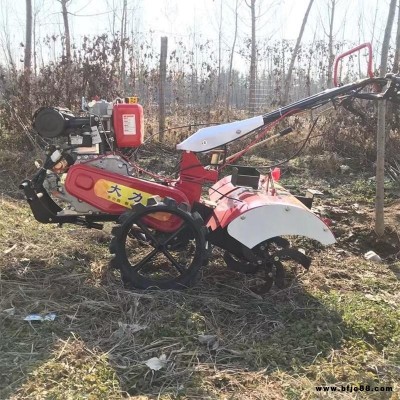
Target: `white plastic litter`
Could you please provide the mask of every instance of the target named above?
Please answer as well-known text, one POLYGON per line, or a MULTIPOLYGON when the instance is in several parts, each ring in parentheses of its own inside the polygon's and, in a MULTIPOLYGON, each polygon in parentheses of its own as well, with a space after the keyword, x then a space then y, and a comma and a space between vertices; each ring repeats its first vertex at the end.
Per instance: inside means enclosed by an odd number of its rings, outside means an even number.
POLYGON ((376 263, 381 263, 382 261, 381 257, 373 251, 371 250, 364 254, 364 258, 369 261, 378 262, 376 263))
POLYGON ((31 322, 36 321, 40 322, 47 321, 54 321, 56 317, 56 314, 54 313, 48 313, 44 315, 38 314, 30 314, 25 317, 24 320, 25 321, 31 322))
POLYGON ((154 357, 147 360, 145 363, 149 368, 155 371, 157 371, 163 368, 167 365, 166 355, 164 354, 163 354, 158 358, 159 357, 154 357))

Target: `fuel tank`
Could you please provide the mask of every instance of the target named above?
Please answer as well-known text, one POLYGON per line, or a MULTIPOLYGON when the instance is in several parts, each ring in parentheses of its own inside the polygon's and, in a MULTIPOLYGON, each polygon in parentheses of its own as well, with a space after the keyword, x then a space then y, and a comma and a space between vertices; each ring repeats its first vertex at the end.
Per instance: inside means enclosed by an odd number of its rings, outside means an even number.
POLYGON ((143 122, 143 109, 141 105, 136 103, 133 104, 125 103, 114 104, 113 111, 113 124, 117 146, 120 148, 127 147, 135 148, 140 146, 143 142, 144 133, 143 122))

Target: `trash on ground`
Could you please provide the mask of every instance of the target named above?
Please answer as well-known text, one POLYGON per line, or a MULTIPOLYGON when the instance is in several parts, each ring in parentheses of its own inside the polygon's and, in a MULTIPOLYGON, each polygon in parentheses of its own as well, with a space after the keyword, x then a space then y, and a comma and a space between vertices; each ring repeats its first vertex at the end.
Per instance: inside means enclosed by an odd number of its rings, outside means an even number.
POLYGON ((35 321, 39 322, 48 321, 54 321, 56 317, 56 314, 54 313, 48 313, 44 315, 38 314, 31 314, 27 315, 24 319, 24 321, 32 322, 35 321))
POLYGON ((381 263, 382 261, 381 257, 373 251, 371 250, 364 254, 364 258, 369 261, 378 262, 376 263, 381 263))
POLYGON ((159 357, 154 357, 147 360, 145 363, 149 368, 155 371, 157 371, 161 369, 166 366, 167 363, 166 356, 167 355, 163 354, 158 358, 159 357))

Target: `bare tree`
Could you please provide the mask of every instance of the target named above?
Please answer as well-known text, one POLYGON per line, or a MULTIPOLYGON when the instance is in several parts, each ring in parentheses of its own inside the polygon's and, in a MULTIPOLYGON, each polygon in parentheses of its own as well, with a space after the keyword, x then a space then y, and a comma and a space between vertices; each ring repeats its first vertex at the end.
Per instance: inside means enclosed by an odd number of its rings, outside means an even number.
POLYGON ((235 5, 235 20, 234 37, 231 49, 230 56, 229 64, 228 77, 227 87, 226 94, 226 109, 227 117, 229 118, 230 99, 232 82, 232 76, 233 60, 236 43, 237 39, 238 25, 238 4, 239 0, 236 0, 235 5))
POLYGON ((44 4, 38 5, 36 1, 35 4, 35 8, 33 14, 33 26, 32 30, 33 42, 33 65, 34 75, 37 76, 37 42, 36 38, 37 30, 37 21, 39 13, 40 13, 41 7, 44 4))
POLYGON ((220 12, 218 26, 218 78, 217 91, 216 98, 217 104, 219 101, 220 94, 221 88, 221 73, 222 53, 222 32, 223 12, 223 4, 222 0, 220 0, 220 12))
POLYGON ((166 74, 166 64, 168 45, 168 37, 161 37, 160 62, 160 71, 159 94, 159 139, 161 143, 164 139, 165 121, 165 96, 166 74))
POLYGON ((399 72, 400 52, 400 10, 398 10, 397 28, 395 48, 395 52, 394 57, 392 71, 393 73, 397 73, 399 72))
POLYGON ((331 88, 333 84, 333 76, 332 78, 333 70, 333 66, 335 55, 334 57, 333 46, 333 31, 334 23, 335 9, 337 2, 337 0, 330 0, 330 6, 328 6, 329 14, 329 23, 328 44, 329 54, 327 74, 327 88, 331 88))
POLYGON ((115 0, 112 0, 112 4, 110 6, 109 0, 106 0, 107 8, 108 9, 110 10, 111 17, 111 21, 109 21, 110 26, 110 30, 112 34, 112 37, 115 37, 116 31, 116 27, 115 29, 116 24, 116 20, 117 10, 115 3, 115 0))
POLYGON ((65 42, 65 50, 66 60, 68 64, 71 62, 71 40, 69 26, 68 14, 67 5, 68 4, 70 0, 59 0, 62 6, 62 13, 64 26, 65 42))
POLYGON ((373 24, 372 25, 371 40, 371 44, 374 45, 375 37, 375 33, 377 22, 378 12, 379 8, 379 4, 377 1, 374 16, 373 24))
MULTIPOLYGON (((400 73, 399 72, 400 54, 400 9, 398 12, 397 25, 397 29, 395 43, 395 51, 393 59, 392 72, 396 74, 400 73)), ((399 113, 395 111, 398 110, 398 106, 393 103, 388 103, 386 110, 386 120, 388 120, 390 124, 399 124, 400 118, 399 113)))
MULTIPOLYGON (((375 217, 375 231, 378 236, 383 236, 385 227, 384 222, 384 174, 385 152, 386 130, 385 122, 386 106, 386 100, 381 100, 378 105, 377 141, 376 181, 375 217)), ((387 65, 390 40, 397 0, 391 0, 389 10, 382 47, 380 69, 380 76, 384 77, 387 72, 387 65)))
MULTIPOLYGON (((62 13, 64 26, 65 46, 65 59, 66 63, 65 74, 68 78, 71 73, 72 62, 71 55, 71 41, 69 25, 68 12, 67 5, 70 0, 58 0, 61 4, 62 8, 62 13)), ((66 106, 70 108, 72 103, 71 98, 71 88, 70 81, 67 77, 65 84, 65 92, 66 106)))
POLYGON ((126 41, 126 37, 127 31, 126 33, 127 25, 127 0, 124 0, 121 21, 121 36, 120 40, 121 50, 121 69, 120 74, 121 80, 120 84, 122 93, 125 93, 126 87, 126 78, 125 80, 126 73, 125 68, 126 70, 125 53, 126 41))
POLYGON ((287 103, 289 93, 289 89, 291 85, 291 81, 294 65, 300 46, 303 34, 308 18, 311 8, 313 4, 314 0, 310 0, 310 1, 303 19, 299 34, 292 54, 291 59, 286 77, 285 85, 284 94, 282 101, 283 105, 287 103))
POLYGON ((246 1, 246 5, 250 8, 251 12, 251 47, 250 70, 249 95, 249 110, 250 114, 255 115, 256 97, 256 72, 257 62, 256 39, 256 12, 255 8, 256 0, 250 0, 250 4, 246 1))
POLYGON ((16 65, 14 59, 13 53, 11 47, 10 27, 9 24, 9 14, 8 9, 9 8, 5 7, 1 9, 2 18, 1 25, 1 34, 0 38, 1 42, 1 46, 3 51, 4 57, 7 61, 7 64, 11 67, 12 71, 16 69, 16 65))
POLYGON ((32 0, 26 0, 26 27, 24 59, 24 71, 26 83, 26 91, 29 95, 30 81, 31 70, 32 48, 32 0))

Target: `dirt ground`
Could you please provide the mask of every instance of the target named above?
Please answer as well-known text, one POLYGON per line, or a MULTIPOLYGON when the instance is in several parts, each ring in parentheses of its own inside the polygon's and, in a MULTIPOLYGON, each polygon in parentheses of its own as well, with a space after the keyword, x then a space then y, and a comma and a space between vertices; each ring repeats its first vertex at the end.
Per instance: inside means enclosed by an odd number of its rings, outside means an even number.
POLYGON ((325 194, 314 203, 314 211, 331 220, 338 244, 325 248, 309 240, 299 239, 294 243, 314 259, 309 272, 293 270, 288 286, 281 290, 274 288, 264 296, 251 291, 255 278, 230 271, 224 265, 220 251, 215 249, 210 264, 203 270, 196 286, 186 291, 132 291, 124 288, 117 272, 109 268, 109 245, 111 225, 100 231, 68 226, 62 228, 36 223, 17 189, 23 167, 14 156, 16 168, 10 168, 4 154, 0 172, 0 399, 11 399, 314 399, 339 398, 333 391, 319 393, 317 386, 337 387, 342 399, 399 399, 400 353, 400 259, 400 243, 399 232, 400 204, 394 187, 389 183, 386 202, 386 231, 384 237, 378 239, 373 230, 373 181, 362 175, 315 178, 304 171, 299 175, 284 170, 282 183, 299 193, 310 187, 320 190, 325 194), (56 319, 42 322, 28 322, 23 319, 34 312, 44 316, 54 312, 56 319), (366 261, 363 255, 371 249, 383 259, 381 263, 366 261), (145 363, 152 359, 162 366, 154 371, 145 363))

